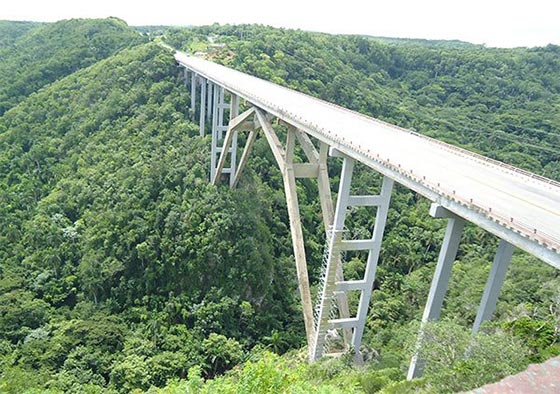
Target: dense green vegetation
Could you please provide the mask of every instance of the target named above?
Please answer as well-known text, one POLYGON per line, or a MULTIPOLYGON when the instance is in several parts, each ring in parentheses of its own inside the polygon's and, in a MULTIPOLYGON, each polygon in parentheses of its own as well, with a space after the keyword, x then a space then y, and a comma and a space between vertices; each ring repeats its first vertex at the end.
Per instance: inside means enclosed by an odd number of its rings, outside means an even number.
POLYGON ((122 48, 144 41, 122 21, 115 18, 103 20, 85 20, 77 19, 64 21, 53 24, 37 24, 33 23, 0 21, 0 115, 27 96, 49 83, 112 55, 122 48))
MULTIPOLYGON (((208 137, 202 139, 185 112, 189 98, 170 54, 116 19, 38 24, 0 23, 0 50, 0 266, 0 392, 195 392, 213 393, 292 392, 446 392, 472 388, 524 368, 525 364, 559 354, 560 280, 556 271, 524 253, 516 252, 499 302, 496 321, 474 339, 469 333, 497 241, 477 228, 467 227, 455 267, 442 323, 428 327, 422 355, 429 360, 425 379, 404 383, 404 373, 440 245, 444 223, 428 217, 429 202, 400 187, 394 195, 365 340, 369 360, 362 368, 351 367, 348 356, 308 366, 304 361, 303 334, 281 178, 264 139, 258 140, 239 189, 208 185, 208 137)), ((207 50, 212 58, 242 70, 560 180, 560 64, 558 47, 503 50, 455 43, 403 42, 360 37, 332 36, 254 26, 216 26, 166 31, 165 40, 178 48, 202 50, 209 46, 208 35, 227 47, 207 50)), ((314 182, 298 182, 311 279, 317 283, 324 239, 314 182)), ((352 212, 352 232, 366 232, 374 220, 367 211, 352 212)), ((377 188, 379 178, 363 168, 356 174, 356 186, 364 191, 377 188)), ((358 278, 364 270, 363 255, 349 256, 345 271, 349 278, 358 278)), ((335 189, 340 164, 333 158, 330 169, 335 189)))

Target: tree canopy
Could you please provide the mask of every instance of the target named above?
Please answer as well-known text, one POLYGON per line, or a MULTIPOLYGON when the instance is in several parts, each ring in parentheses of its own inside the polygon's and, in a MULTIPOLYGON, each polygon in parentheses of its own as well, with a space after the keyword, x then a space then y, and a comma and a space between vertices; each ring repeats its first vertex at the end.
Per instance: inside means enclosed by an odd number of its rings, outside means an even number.
MULTIPOLYGON (((398 185, 393 197, 364 341, 369 359, 364 367, 354 368, 346 356, 309 366, 305 362, 304 336, 281 176, 265 140, 258 138, 238 189, 208 184, 210 137, 201 138, 186 108, 191 99, 170 52, 146 38, 163 32, 166 43, 206 56, 240 70, 553 178, 560 181, 560 63, 560 47, 493 49, 457 42, 422 42, 321 34, 251 25, 184 28, 141 28, 143 35, 118 19, 74 20, 45 24, 0 21, 0 384, 0 391, 10 393, 59 392, 241 393, 264 392, 448 392, 473 388, 560 353, 560 280, 558 272, 526 254, 516 251, 498 305, 495 320, 473 339, 468 328, 473 321, 498 240, 478 228, 466 226, 440 324, 430 325, 422 353, 432 366, 421 381, 404 382, 405 372, 446 224, 428 216, 429 201, 398 185)), ((325 236, 314 180, 297 181, 313 293, 317 292, 325 236)), ((359 165, 354 179, 357 190, 377 189, 380 176, 359 165)), ((351 232, 367 233, 375 220, 370 211, 351 211, 351 232)), ((345 271, 349 279, 358 279, 364 272, 363 255, 346 256, 345 271)), ((334 191, 338 182, 340 162, 330 158, 329 169, 334 191)))

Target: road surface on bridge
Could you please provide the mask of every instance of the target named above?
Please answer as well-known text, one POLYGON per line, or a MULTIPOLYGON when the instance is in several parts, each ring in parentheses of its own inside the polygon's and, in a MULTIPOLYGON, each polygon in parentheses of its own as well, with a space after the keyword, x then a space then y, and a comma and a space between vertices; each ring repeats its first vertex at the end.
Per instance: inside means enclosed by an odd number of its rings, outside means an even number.
POLYGON ((343 152, 443 206, 455 213, 542 259, 560 269, 560 184, 547 179, 421 135, 304 94, 205 60, 177 52, 175 57, 178 62, 205 78, 224 87, 228 90, 343 152))

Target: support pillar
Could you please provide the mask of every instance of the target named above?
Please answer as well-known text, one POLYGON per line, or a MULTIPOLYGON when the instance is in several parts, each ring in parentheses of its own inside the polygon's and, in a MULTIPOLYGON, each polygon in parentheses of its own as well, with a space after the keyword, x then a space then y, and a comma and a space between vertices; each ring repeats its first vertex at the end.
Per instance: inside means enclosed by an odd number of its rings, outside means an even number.
MULTIPOLYGON (((319 166, 319 170, 317 180, 319 192, 319 196, 325 229, 325 233, 327 237, 334 221, 334 211, 330 186, 330 182, 328 172, 327 162, 329 146, 325 143, 321 142, 320 148, 317 157, 317 161, 319 166)), ((347 296, 345 292, 338 292, 336 296, 337 300, 337 305, 339 312, 341 318, 349 318, 350 314, 347 296)), ((342 265, 342 260, 339 253, 336 263, 337 267, 336 269, 335 280, 339 282, 344 281, 344 277, 342 265)), ((351 329, 347 328, 343 330, 344 343, 347 347, 351 344, 353 335, 351 329)))
POLYGON ((309 283, 307 266, 299 208, 297 193, 293 159, 295 139, 295 133, 292 129, 288 131, 288 137, 286 149, 284 150, 281 143, 278 138, 265 114, 260 110, 256 108, 255 112, 261 128, 281 171, 283 180, 286 198, 294 256, 295 256, 299 290, 302 302, 302 309, 308 346, 310 346, 314 337, 313 311, 309 283))
POLYGON ((200 109, 199 125, 200 131, 200 136, 204 138, 205 132, 205 128, 206 112, 205 108, 206 96, 206 90, 207 84, 205 79, 201 78, 200 82, 201 88, 200 109))
POLYGON ((388 177, 384 177, 381 190, 379 207, 377 213, 372 236, 372 243, 370 247, 364 276, 364 280, 367 284, 365 289, 361 293, 359 302, 357 315, 358 323, 353 331, 352 344, 361 363, 360 348, 373 288, 381 247, 382 240, 387 219, 391 193, 393 187, 394 181, 388 177))
POLYGON ((479 330, 482 323, 490 319, 494 313, 498 297, 506 275, 514 249, 514 246, 501 239, 496 253, 486 285, 473 327, 473 334, 476 334, 479 330))
MULTIPOLYGON (((230 188, 233 184, 234 180, 234 174, 236 173, 237 165, 237 148, 238 130, 234 127, 231 146, 230 161, 230 174, 229 178, 230 188)), ((239 96, 231 93, 230 114, 230 122, 239 116, 239 96)), ((226 149, 225 145, 223 149, 226 149)))
POLYGON ((195 111, 196 107, 196 83, 197 77, 195 73, 191 71, 191 110, 193 118, 194 118, 195 111))
POLYGON ((207 83, 208 84, 207 91, 207 101, 206 110, 207 108, 206 114, 207 120, 210 121, 212 120, 212 107, 213 101, 212 103, 213 94, 213 90, 214 86, 212 82, 208 80, 207 83))
MULTIPOLYGON (((235 168, 235 157, 232 152, 237 150, 237 142, 235 137, 237 136, 238 129, 249 117, 253 115, 255 110, 254 108, 250 108, 250 109, 230 120, 228 127, 221 150, 221 153, 216 168, 214 176, 211 181, 215 186, 220 182, 220 178, 225 165, 228 154, 231 152, 230 181, 230 187, 231 187, 236 175, 235 168)), ((244 152, 246 157, 247 145, 244 152)), ((238 113, 237 109, 231 113, 238 113)), ((252 143, 252 141, 248 141, 248 143, 252 143)), ((248 145, 249 149, 250 145, 248 145)))
POLYGON ((333 149, 333 155, 344 157, 343 162, 337 202, 330 239, 328 241, 328 252, 320 301, 317 308, 315 337, 310 353, 311 362, 319 359, 323 354, 325 345, 328 344, 327 335, 330 329, 352 330, 352 338, 351 343, 355 352, 355 360, 358 364, 362 362, 362 357, 360 352, 361 342, 373 287, 390 200, 393 184, 393 179, 384 177, 380 195, 374 196, 350 196, 350 188, 354 164, 354 160, 333 149), (377 212, 375 225, 371 239, 359 240, 345 240, 343 237, 346 212, 349 206, 377 206, 377 212), (342 279, 342 272, 337 273, 337 267, 341 267, 340 260, 340 253, 344 250, 361 250, 368 251, 368 255, 365 276, 360 280, 346 281, 342 279), (330 318, 331 310, 331 303, 334 297, 342 293, 346 295, 347 291, 360 291, 360 299, 356 317, 342 317, 340 312, 338 318, 330 318))
POLYGON ((218 124, 218 113, 219 109, 218 102, 218 90, 215 86, 213 90, 212 109, 212 114, 211 133, 212 133, 211 146, 210 181, 214 180, 215 174, 217 156, 218 130, 217 132, 218 124))
POLYGON ((301 223, 295 176, 293 164, 295 140, 295 132, 289 129, 285 157, 285 164, 282 170, 283 179, 290 223, 291 234, 296 261, 298 280, 302 297, 305 327, 308 341, 309 344, 314 333, 313 316, 313 310, 309 286, 309 282, 302 227, 301 223))
MULTIPOLYGON (((435 217, 447 217, 448 221, 442 247, 439 256, 422 319, 418 342, 419 347, 422 341, 422 327, 427 321, 439 320, 445 294, 447 290, 453 263, 456 257, 460 240, 465 224, 464 220, 441 207, 433 204, 429 214, 435 217)), ((408 381, 422 375, 425 362, 416 354, 412 357, 407 376, 408 381)))
MULTIPOLYGON (((212 126, 211 158, 210 181, 212 182, 215 177, 217 161, 219 156, 224 148, 221 144, 228 129, 228 123, 224 125, 224 109, 230 109, 231 104, 225 102, 225 95, 224 88, 220 86, 214 86, 213 91, 212 126)), ((223 173, 231 173, 231 168, 224 168, 223 173)))

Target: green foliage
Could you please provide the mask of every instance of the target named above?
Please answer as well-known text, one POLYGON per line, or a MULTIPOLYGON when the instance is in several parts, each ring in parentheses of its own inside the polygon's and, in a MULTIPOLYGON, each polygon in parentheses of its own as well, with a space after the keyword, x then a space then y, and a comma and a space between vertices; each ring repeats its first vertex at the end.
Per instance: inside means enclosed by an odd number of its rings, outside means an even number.
MULTIPOLYGON (((307 366, 304 354, 289 351, 302 346, 304 339, 281 177, 265 139, 258 139, 238 189, 208 185, 208 138, 198 138, 198 128, 184 112, 190 99, 169 52, 151 43, 115 18, 104 20, 73 20, 50 24, 0 22, 0 265, 0 392, 94 393, 99 392, 226 393, 438 392, 467 389, 519 370, 524 365, 559 353, 560 284, 557 271, 522 253, 516 253, 497 308, 498 325, 473 339, 461 325, 446 323, 432 328, 425 336, 433 342, 423 353, 429 361, 425 379, 403 382, 408 355, 402 345, 413 342, 417 329, 408 322, 421 317, 445 224, 428 216, 428 201, 401 187, 394 193, 364 341, 368 364, 354 369, 347 356, 307 366)), ((415 42, 328 35, 255 26, 212 26, 188 29, 170 28, 165 33, 165 42, 194 51, 206 49, 210 58, 241 70, 560 180, 557 103, 560 90, 558 47, 526 49, 491 49, 452 42, 415 42)), ((466 326, 472 323, 495 249, 495 241, 480 229, 466 227, 443 315, 466 326)), ((324 230, 313 180, 297 182, 312 284, 317 282, 324 241, 324 230)), ((350 211, 350 233, 361 238, 370 233, 375 217, 365 209, 350 211)), ((380 177, 358 166, 354 180, 357 193, 377 193, 380 177)), ((365 257, 358 253, 349 257, 344 271, 349 279, 361 279, 365 257)), ((333 191, 338 183, 339 161, 329 161, 333 191)), ((165 27, 139 28, 151 36, 164 32, 165 27)))
POLYGON ((202 345, 206 358, 206 362, 210 369, 212 375, 220 374, 238 364, 244 357, 241 345, 235 340, 226 338, 225 336, 212 333, 208 338, 203 341, 202 345))
POLYGON ((523 316, 511 322, 506 323, 505 327, 518 337, 523 340, 524 344, 530 349, 533 355, 530 359, 533 362, 542 362, 552 355, 545 353, 545 350, 557 343, 558 343, 559 339, 553 323, 552 321, 531 318, 527 316, 523 316))
POLYGON ((121 49, 140 42, 141 38, 121 20, 113 18, 102 20, 66 20, 51 24, 41 24, 0 21, 0 72, 0 115, 19 102, 23 98, 47 84, 112 55, 121 49))
POLYGON ((429 391, 442 392, 455 392, 475 388, 522 370, 527 364, 527 357, 529 350, 525 345, 513 336, 501 330, 483 332, 473 336, 469 330, 462 326, 450 321, 443 321, 436 323, 428 323, 423 328, 422 340, 418 354, 420 358, 426 360, 425 374, 426 386, 429 391))

